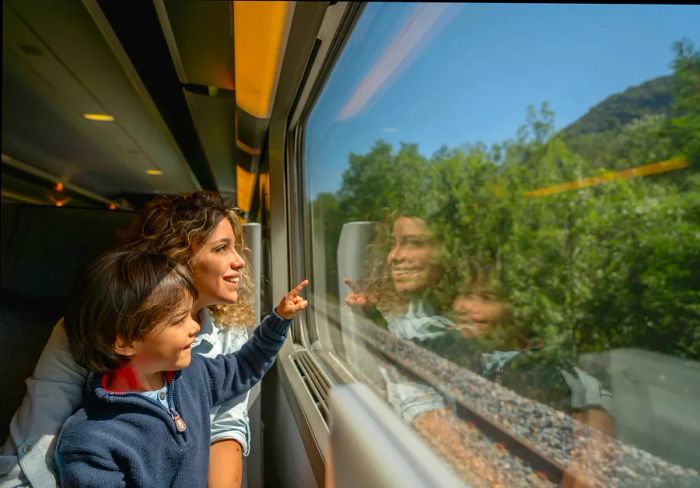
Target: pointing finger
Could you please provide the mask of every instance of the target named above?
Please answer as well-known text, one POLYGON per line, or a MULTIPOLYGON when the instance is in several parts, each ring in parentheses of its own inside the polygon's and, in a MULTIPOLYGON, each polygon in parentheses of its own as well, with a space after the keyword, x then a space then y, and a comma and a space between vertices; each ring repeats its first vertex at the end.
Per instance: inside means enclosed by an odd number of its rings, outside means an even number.
POLYGON ((299 293, 307 286, 309 282, 308 279, 305 279, 296 286, 292 291, 295 295, 299 293))
POLYGON ((352 280, 346 277, 345 276, 342 280, 353 292, 357 292, 361 289, 360 288, 358 284, 352 280))

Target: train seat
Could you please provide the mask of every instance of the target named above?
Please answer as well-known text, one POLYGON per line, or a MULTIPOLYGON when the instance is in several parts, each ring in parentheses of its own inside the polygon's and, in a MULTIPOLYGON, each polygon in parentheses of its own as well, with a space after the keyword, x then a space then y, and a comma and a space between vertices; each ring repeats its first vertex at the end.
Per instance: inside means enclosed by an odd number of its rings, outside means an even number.
POLYGON ((19 406, 26 390, 24 380, 30 375, 54 325, 63 313, 63 306, 72 282, 78 272, 90 259, 113 243, 118 229, 127 225, 133 217, 132 213, 96 209, 60 208, 41 206, 15 205, 3 203, 1 210, 1 271, 0 320, 0 372, 0 389, 3 393, 0 397, 0 442, 4 442, 13 413, 19 406))

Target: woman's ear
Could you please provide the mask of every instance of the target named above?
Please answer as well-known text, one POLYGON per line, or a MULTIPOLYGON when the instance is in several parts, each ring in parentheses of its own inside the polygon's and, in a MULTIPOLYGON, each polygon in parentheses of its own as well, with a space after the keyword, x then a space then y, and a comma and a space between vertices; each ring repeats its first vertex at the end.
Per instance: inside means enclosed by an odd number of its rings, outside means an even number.
POLYGON ((113 346, 114 351, 118 354, 122 356, 131 357, 136 353, 136 348, 134 344, 123 339, 122 337, 118 336, 113 346))

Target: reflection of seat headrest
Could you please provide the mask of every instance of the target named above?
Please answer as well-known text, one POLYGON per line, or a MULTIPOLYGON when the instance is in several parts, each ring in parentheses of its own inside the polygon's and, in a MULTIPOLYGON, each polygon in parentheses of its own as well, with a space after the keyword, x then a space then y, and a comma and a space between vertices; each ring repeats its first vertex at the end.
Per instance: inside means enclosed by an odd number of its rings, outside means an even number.
POLYGON ((348 222, 343 225, 339 239, 337 255, 339 284, 340 296, 345 296, 352 290, 343 282, 343 278, 347 278, 358 282, 362 280, 363 265, 367 246, 371 241, 374 235, 375 222, 361 221, 356 222, 348 222))
POLYGON ((103 210, 14 205, 2 203, 2 272, 1 276, 3 297, 12 297, 56 303, 64 300, 78 270, 92 258, 115 242, 117 229, 127 226, 133 217, 132 213, 103 210))

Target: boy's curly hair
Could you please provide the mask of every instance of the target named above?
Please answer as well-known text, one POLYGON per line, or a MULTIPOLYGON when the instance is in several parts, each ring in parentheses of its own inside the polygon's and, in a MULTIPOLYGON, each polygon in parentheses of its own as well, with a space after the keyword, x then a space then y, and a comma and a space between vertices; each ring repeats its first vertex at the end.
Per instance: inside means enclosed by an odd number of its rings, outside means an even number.
MULTIPOLYGON (((235 249, 249 263, 250 251, 246 246, 243 238, 242 227, 235 208, 229 205, 219 193, 208 191, 198 191, 173 195, 160 195, 148 202, 135 221, 121 236, 120 248, 160 253, 193 271, 194 248, 200 246, 210 238, 222 217, 227 218, 231 224, 235 235, 235 249)), ((238 301, 233 304, 221 304, 209 306, 215 320, 223 327, 254 325, 257 321, 254 312, 254 284, 249 266, 245 266, 242 271, 238 301)))

